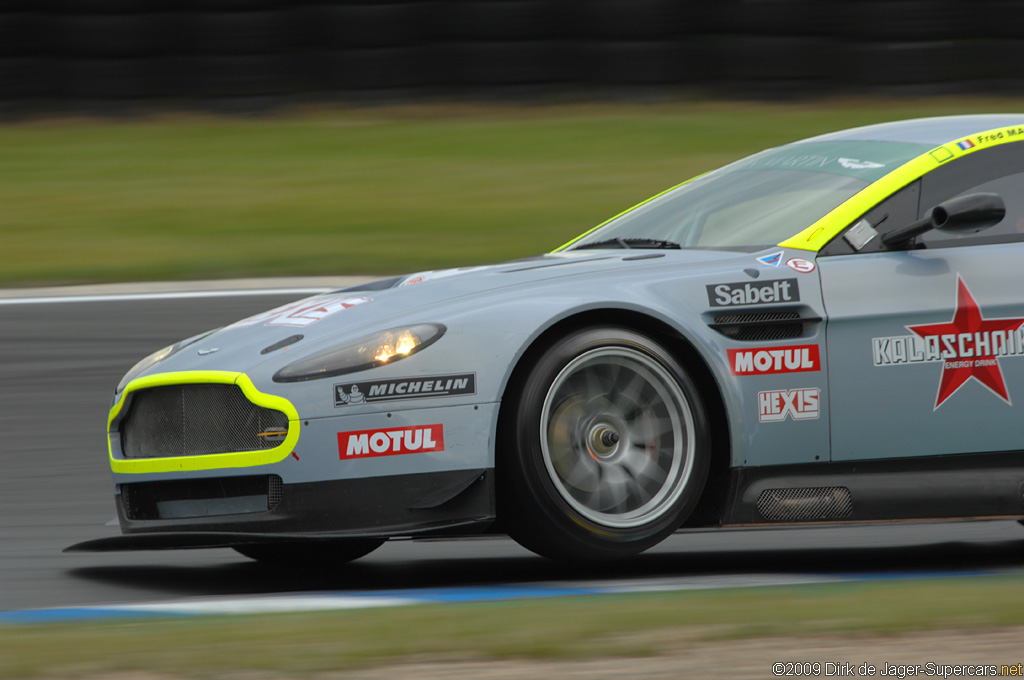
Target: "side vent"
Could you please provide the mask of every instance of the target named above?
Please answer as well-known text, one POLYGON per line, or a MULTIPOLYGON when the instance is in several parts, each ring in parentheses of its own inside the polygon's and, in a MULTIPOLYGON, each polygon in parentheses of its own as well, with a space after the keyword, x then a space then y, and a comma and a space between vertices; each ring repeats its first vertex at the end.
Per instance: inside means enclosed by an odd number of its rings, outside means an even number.
POLYGON ((852 499, 849 489, 845 487, 814 487, 810 488, 767 489, 759 495, 756 503, 757 509, 763 518, 770 521, 823 521, 849 519, 853 514, 852 499))
POLYGON ((802 317, 798 311, 772 311, 741 314, 723 314, 714 317, 714 322, 709 324, 710 327, 729 338, 738 341, 757 341, 789 339, 804 336, 804 325, 810 323, 818 323, 821 317, 802 317))

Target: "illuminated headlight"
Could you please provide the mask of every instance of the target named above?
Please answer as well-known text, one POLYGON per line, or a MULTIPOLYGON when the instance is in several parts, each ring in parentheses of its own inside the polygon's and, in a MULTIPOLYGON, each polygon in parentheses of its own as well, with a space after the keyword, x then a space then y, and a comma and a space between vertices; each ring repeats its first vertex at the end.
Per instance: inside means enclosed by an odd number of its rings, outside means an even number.
POLYGON ((445 326, 438 324, 418 324, 386 330, 351 342, 324 350, 283 368, 272 377, 275 382, 296 382, 334 376, 361 371, 394 362, 418 352, 437 341, 446 331, 445 326))

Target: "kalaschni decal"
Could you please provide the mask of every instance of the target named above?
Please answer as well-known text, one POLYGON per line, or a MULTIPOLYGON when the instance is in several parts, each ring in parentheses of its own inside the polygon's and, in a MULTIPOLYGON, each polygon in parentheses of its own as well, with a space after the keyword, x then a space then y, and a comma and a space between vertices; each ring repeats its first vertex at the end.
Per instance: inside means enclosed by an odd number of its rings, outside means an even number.
POLYGON ((764 375, 816 371, 820 370, 819 349, 817 345, 792 346, 734 349, 728 350, 730 371, 734 375, 764 375))
POLYGON ((872 338, 873 365, 880 366, 941 362, 942 367, 936 399, 933 409, 937 409, 972 378, 1010 405, 1011 401, 999 362, 1000 357, 1015 357, 1024 355, 1024 318, 985 319, 962 277, 957 276, 956 308, 950 322, 905 326, 913 335, 872 338))
POLYGON ((798 282, 794 278, 754 282, 738 282, 706 285, 707 293, 710 307, 726 307, 765 304, 776 304, 800 301, 798 282))
POLYGON ((818 388, 797 388, 799 389, 762 391, 758 393, 759 422, 780 422, 790 418, 794 420, 818 419, 819 415, 819 399, 820 393, 818 388))
POLYGON ((334 402, 336 407, 384 401, 431 397, 455 396, 475 394, 475 373, 430 376, 411 378, 401 378, 338 384, 334 384, 334 402))
POLYGON ((341 460, 444 451, 444 437, 442 423, 429 425, 365 430, 338 433, 339 456, 341 460))

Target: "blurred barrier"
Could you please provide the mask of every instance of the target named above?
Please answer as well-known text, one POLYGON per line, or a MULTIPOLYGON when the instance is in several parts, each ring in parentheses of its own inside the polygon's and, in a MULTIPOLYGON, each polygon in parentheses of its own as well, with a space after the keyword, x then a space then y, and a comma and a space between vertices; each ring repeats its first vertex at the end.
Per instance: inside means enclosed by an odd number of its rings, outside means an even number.
POLYGON ((0 0, 0 111, 46 111, 95 106, 115 111, 134 106, 251 106, 300 101, 402 101, 442 98, 600 97, 652 93, 674 96, 807 97, 825 94, 1017 94, 1024 82, 1015 67, 1024 45, 1018 29, 1024 19, 1024 0, 735 0, 187 0, 0 0))

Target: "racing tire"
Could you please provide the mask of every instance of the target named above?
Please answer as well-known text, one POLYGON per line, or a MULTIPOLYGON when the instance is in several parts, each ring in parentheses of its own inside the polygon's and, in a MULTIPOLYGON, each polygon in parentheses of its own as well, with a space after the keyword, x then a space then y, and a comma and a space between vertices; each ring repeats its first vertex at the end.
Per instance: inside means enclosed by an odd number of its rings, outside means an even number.
POLYGON ((249 544, 234 546, 235 551, 245 556, 263 563, 279 566, 299 566, 310 567, 338 565, 355 560, 368 554, 382 545, 385 541, 374 539, 340 539, 335 540, 249 544))
POLYGON ((619 327, 593 327, 574 332, 555 342, 529 370, 502 421, 498 510, 506 531, 523 546, 546 557, 576 561, 607 560, 633 556, 658 543, 682 524, 700 497, 707 477, 711 451, 708 421, 698 390, 684 369, 662 345, 647 336, 619 327))

